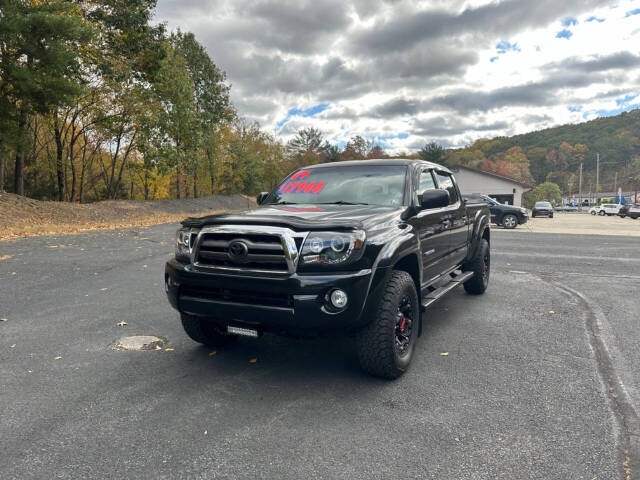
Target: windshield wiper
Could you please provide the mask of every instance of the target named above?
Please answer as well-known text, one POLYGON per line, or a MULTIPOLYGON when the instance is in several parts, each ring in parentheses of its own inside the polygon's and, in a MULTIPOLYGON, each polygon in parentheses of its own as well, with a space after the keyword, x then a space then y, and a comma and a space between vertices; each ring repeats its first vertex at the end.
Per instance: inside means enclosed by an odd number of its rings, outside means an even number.
POLYGON ((369 205, 368 203, 360 202, 353 202, 338 200, 340 201, 326 202, 313 202, 316 204, 327 204, 346 205, 369 205))

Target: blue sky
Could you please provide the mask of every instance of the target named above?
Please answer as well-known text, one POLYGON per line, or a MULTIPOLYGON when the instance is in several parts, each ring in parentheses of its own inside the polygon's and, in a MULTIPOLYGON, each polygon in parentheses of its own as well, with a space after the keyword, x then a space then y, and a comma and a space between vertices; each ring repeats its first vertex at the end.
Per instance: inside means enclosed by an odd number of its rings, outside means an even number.
POLYGON ((324 111, 329 107, 329 103, 322 103, 310 107, 305 109, 295 108, 289 109, 285 117, 281 120, 276 123, 277 128, 281 128, 284 124, 290 120, 291 118, 298 117, 306 118, 313 117, 324 111))

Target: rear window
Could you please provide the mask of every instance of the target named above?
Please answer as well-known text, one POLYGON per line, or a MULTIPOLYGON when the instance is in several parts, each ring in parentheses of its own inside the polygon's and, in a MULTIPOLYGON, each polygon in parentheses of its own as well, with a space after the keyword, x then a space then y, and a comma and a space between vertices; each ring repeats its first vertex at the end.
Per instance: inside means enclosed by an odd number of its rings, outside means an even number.
POLYGON ((550 208, 551 206, 552 205, 548 202, 536 202, 535 205, 535 207, 544 208, 550 208))

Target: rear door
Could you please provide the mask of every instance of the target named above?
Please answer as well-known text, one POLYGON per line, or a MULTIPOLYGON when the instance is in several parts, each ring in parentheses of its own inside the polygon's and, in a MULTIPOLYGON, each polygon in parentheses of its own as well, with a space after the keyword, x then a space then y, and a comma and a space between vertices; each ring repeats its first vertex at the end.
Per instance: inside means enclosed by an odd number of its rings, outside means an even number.
POLYGON ((468 228, 469 223, 467 215, 467 210, 459 192, 454 178, 450 173, 441 171, 434 171, 439 189, 448 190, 450 197, 450 202, 448 207, 444 210, 443 215, 447 220, 447 237, 449 237, 449 261, 452 267, 460 263, 466 257, 468 246, 468 228))
MULTIPOLYGON (((443 213, 444 208, 419 210, 409 221, 418 233, 419 237, 423 270, 423 284, 429 283, 446 270, 447 258, 450 248, 448 233, 448 220, 443 213)), ((414 196, 412 200, 415 206, 419 208, 421 195, 426 191, 435 189, 437 185, 431 169, 420 169, 414 196)))

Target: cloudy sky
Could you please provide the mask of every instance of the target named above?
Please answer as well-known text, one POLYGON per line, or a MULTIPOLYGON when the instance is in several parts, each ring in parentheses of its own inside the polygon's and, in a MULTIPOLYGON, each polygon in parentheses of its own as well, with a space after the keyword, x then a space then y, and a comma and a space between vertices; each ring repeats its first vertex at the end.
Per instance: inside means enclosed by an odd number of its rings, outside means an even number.
POLYGON ((392 151, 413 150, 434 139, 446 146, 463 146, 476 139, 521 133, 566 123, 573 123, 640 107, 640 1, 558 0, 428 0, 158 0, 156 21, 166 22, 170 29, 179 28, 193 32, 232 83, 232 98, 240 114, 287 140, 301 127, 317 126, 331 142, 343 145, 352 135, 361 134, 392 151))

